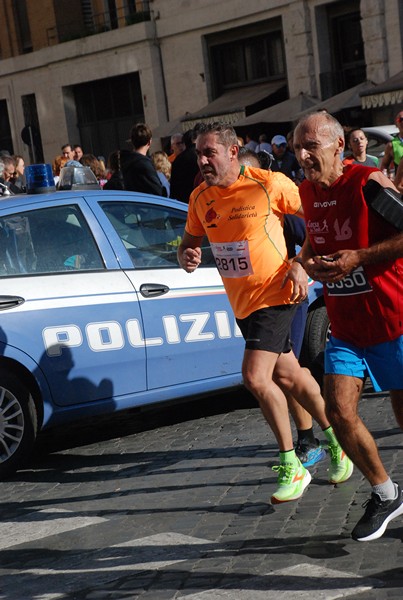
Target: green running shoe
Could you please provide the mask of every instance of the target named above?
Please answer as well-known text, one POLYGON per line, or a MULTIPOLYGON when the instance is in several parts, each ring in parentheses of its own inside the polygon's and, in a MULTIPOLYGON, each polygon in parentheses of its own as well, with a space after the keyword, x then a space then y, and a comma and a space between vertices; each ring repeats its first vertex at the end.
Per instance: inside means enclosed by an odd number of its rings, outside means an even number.
POLYGON ((331 461, 329 471, 329 483, 336 484, 344 482, 350 478, 353 472, 354 467, 352 462, 346 454, 339 444, 329 444, 328 447, 331 461))
POLYGON ((278 473, 277 483, 278 487, 271 498, 271 504, 277 504, 294 500, 295 500, 301 497, 305 489, 311 481, 311 475, 298 460, 298 464, 291 464, 287 463, 272 467, 273 470, 278 473))

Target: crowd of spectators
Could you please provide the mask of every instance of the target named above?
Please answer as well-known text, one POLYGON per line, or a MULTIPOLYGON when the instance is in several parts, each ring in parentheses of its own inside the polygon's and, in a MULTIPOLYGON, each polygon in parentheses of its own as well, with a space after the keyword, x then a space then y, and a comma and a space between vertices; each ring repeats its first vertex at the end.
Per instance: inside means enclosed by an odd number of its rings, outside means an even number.
MULTIPOLYGON (((146 123, 137 123, 131 129, 129 142, 133 149, 117 149, 109 155, 106 162, 104 157, 85 152, 80 144, 65 143, 61 148, 61 152, 52 161, 52 172, 57 186, 62 168, 67 165, 88 166, 94 174, 100 187, 104 189, 123 189, 148 193, 169 197, 188 203, 191 192, 202 180, 198 166, 194 141, 198 129, 173 133, 163 149, 150 152, 152 141, 152 131, 146 123)), ((345 126, 345 149, 343 159, 343 165, 356 164, 378 167, 392 179, 398 190, 403 194, 403 110, 396 115, 395 123, 400 131, 394 140, 386 145, 384 155, 381 160, 367 153, 368 140, 362 128, 345 126)), ((258 156, 261 168, 284 173, 299 186, 305 176, 296 158, 293 147, 293 129, 285 134, 278 133, 270 138, 264 131, 255 136, 248 132, 238 135, 238 144, 258 156)), ((11 155, 4 149, 0 154, 0 194, 19 194, 26 191, 26 183, 24 173, 25 165, 24 158, 19 155, 11 155)))
POLYGON ((0 153, 0 195, 17 194, 24 193, 26 190, 25 179, 24 175, 25 165, 24 158, 19 155, 11 155, 7 150, 2 150, 0 153))

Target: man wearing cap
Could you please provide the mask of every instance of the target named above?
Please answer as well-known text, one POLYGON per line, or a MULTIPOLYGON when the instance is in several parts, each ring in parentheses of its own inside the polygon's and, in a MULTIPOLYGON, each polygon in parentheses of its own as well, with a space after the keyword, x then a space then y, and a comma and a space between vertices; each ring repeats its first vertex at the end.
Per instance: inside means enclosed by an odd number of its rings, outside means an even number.
POLYGON ((287 139, 282 135, 275 135, 271 140, 273 159, 271 166, 272 171, 282 172, 296 183, 299 183, 299 174, 301 170, 300 166, 294 154, 287 149, 287 139))

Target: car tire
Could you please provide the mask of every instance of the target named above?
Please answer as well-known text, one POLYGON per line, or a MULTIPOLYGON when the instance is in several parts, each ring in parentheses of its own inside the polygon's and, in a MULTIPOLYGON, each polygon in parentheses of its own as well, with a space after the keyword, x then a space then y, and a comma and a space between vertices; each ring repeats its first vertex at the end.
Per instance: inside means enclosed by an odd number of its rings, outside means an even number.
POLYGON ((324 350, 330 331, 330 324, 325 305, 321 305, 309 311, 306 322, 303 342, 300 357, 300 361, 303 366, 308 367, 318 383, 322 386, 324 367, 324 350))
POLYGON ((22 466, 31 454, 36 438, 38 426, 38 419, 37 410, 32 396, 28 388, 14 375, 0 370, 0 481, 22 466))

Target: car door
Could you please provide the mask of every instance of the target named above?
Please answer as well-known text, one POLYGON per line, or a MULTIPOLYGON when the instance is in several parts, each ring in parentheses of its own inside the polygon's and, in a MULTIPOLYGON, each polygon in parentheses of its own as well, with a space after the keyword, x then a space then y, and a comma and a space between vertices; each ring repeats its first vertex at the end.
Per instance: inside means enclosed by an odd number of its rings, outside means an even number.
POLYGON ((0 206, 0 230, 1 326, 0 337, 2 353, 11 355, 14 348, 31 356, 46 377, 55 404, 65 406, 102 401, 111 403, 111 408, 123 400, 126 396, 146 389, 145 349, 139 346, 135 348, 127 342, 127 323, 134 319, 141 322, 140 305, 132 284, 120 267, 109 242, 85 201, 78 195, 60 193, 60 199, 46 201, 44 196, 38 198, 38 202, 25 205, 23 197, 11 209, 5 210, 0 206))
POLYGON ((99 203, 127 253, 121 253, 120 263, 138 294, 144 329, 142 337, 138 324, 131 323, 131 344, 145 347, 147 363, 147 386, 149 390, 199 381, 216 379, 222 388, 226 382, 242 381, 240 374, 243 349, 243 342, 208 244, 203 247, 203 265, 190 275, 178 266, 176 255, 177 249, 182 237, 186 221, 187 205, 174 201, 145 197, 135 200, 111 194, 99 203))

